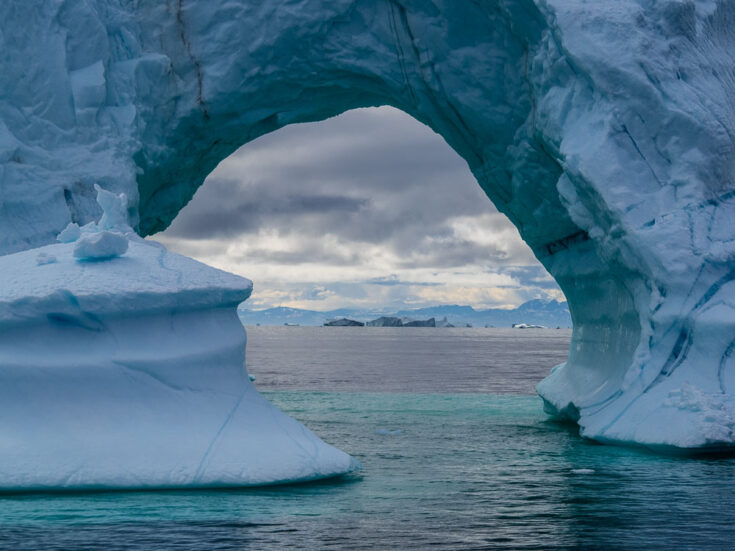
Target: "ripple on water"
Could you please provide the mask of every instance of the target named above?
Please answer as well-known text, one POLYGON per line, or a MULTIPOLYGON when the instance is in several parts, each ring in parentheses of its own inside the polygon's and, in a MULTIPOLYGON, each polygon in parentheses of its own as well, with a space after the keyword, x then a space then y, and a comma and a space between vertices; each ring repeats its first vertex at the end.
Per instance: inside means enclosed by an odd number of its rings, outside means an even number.
POLYGON ((445 549, 522 548, 728 548, 735 539, 735 461, 731 459, 685 459, 659 456, 630 449, 591 445, 566 428, 546 420, 538 399, 530 396, 269 392, 268 397, 284 410, 292 413, 323 437, 355 455, 365 465, 362 472, 341 479, 301 485, 241 490, 109 493, 64 495, 21 495, 0 497, 0 540, 4 549, 230 549, 234 548, 313 549, 441 548, 445 549), (390 436, 377 431, 398 428, 404 432, 390 436))

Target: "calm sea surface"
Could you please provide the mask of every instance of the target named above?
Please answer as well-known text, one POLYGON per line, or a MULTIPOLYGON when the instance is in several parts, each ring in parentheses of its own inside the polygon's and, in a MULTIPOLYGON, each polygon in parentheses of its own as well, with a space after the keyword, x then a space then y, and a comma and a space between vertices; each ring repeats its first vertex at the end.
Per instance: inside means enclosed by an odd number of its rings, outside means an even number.
POLYGON ((330 442, 360 459, 365 468, 359 474, 321 483, 232 491, 121 492, 63 495, 21 495, 0 497, 0 548, 7 549, 432 549, 735 549, 735 459, 686 459, 660 456, 633 449, 595 445, 582 439, 571 428, 548 421, 532 391, 535 383, 565 357, 570 331, 552 330, 262 327, 249 329, 248 366, 258 386, 270 400, 330 442))

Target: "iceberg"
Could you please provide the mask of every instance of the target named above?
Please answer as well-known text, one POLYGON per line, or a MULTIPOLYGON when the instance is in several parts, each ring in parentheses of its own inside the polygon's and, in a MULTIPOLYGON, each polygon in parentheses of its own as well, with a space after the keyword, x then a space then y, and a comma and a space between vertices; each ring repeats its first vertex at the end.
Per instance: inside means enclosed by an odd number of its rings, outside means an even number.
POLYGON ((3 329, 0 359, 2 473, 18 472, 10 483, 20 486, 106 484, 128 486, 222 484, 304 479, 348 470, 349 456, 319 444, 299 425, 276 413, 252 390, 241 367, 245 334, 235 325, 234 302, 247 296, 244 283, 136 240, 165 229, 216 165, 244 143, 288 124, 325 119, 353 108, 391 104, 433 128, 466 162, 491 201, 518 227, 521 235, 567 296, 574 326, 569 358, 537 386, 548 413, 577 421, 584 436, 606 443, 637 444, 663 449, 718 450, 735 446, 735 78, 735 4, 729 2, 526 0, 432 3, 305 0, 284 8, 282 2, 239 0, 122 3, 109 0, 56 3, 33 1, 0 3, 0 43, 4 78, 0 84, 0 249, 3 329), (198 334, 188 334, 183 319, 200 320, 198 334), (205 373, 222 369, 222 384, 205 373), (95 185, 109 193, 98 203, 95 185))
POLYGON ((418 320, 404 319, 402 323, 402 327, 436 327, 436 322, 434 317, 424 320, 418 320))
POLYGON ((324 326, 333 327, 345 327, 349 326, 360 327, 365 325, 365 323, 358 321, 346 318, 342 318, 334 320, 328 321, 323 324, 324 326))
POLYGON ((405 317, 382 316, 374 320, 366 322, 365 325, 375 327, 452 327, 446 320, 446 317, 443 321, 444 325, 439 325, 436 321, 434 317, 426 320, 416 320, 405 317))
POLYGON ((397 317, 387 316, 382 316, 378 318, 367 322, 366 321, 366 326, 373 327, 402 327, 403 323, 401 319, 397 317))
POLYGON ((124 234, 88 228, 78 240, 111 235, 125 243, 125 254, 79 258, 76 242, 60 243, 0 257, 0 269, 4 284, 0 289, 0 396, 0 491, 241 486, 311 480, 345 473, 359 467, 352 457, 330 446, 265 400, 255 389, 245 367, 246 333, 236 314, 236 305, 249 297, 253 282, 171 253, 157 243, 141 239, 118 225, 124 234))

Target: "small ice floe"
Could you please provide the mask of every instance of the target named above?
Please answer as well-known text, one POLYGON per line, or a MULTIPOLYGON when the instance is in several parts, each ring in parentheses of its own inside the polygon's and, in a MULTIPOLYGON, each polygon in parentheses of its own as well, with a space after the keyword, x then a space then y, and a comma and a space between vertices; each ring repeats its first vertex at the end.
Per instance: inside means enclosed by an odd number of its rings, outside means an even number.
POLYGON ((380 428, 375 431, 376 434, 381 435, 387 435, 391 436, 395 435, 399 435, 403 433, 403 430, 399 429, 390 429, 380 428))
POLYGON ((593 469, 585 468, 581 468, 579 469, 573 469, 572 468, 571 473, 577 475, 583 475, 594 474, 596 471, 593 469))
POLYGON ((57 260, 55 256, 47 253, 42 252, 37 255, 36 259, 36 263, 38 266, 50 264, 55 263, 57 260))

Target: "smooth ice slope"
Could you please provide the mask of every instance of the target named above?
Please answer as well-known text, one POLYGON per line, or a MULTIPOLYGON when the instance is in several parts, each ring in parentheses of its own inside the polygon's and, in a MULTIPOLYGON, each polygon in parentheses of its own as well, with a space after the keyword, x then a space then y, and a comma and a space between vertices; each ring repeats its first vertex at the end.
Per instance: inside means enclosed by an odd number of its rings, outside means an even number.
POLYGON ((136 238, 122 256, 105 260, 77 260, 73 255, 74 243, 53 245, 0 257, 3 284, 0 296, 0 491, 99 488, 142 488, 234 486, 309 480, 344 473, 354 468, 355 462, 346 454, 324 443, 304 426, 274 408, 252 386, 244 366, 245 332, 236 315, 236 305, 250 295, 252 282, 168 252, 162 246, 136 238))
POLYGON ((153 1, 89 0, 85 2, 0 2, 0 47, 3 79, 0 83, 0 251, 8 253, 50 243, 72 221, 82 226, 100 217, 93 185, 130 197, 126 215, 141 236, 165 229, 216 164, 244 143, 287 124, 322 119, 356 107, 387 104, 400 108, 435 129, 466 161, 492 202, 513 221, 532 250, 561 286, 569 302, 575 328, 568 361, 537 387, 551 413, 576 419, 585 435, 603 441, 690 448, 731 446, 735 441, 735 224, 735 2, 660 0, 484 0, 475 2, 327 0, 205 0, 153 1))

